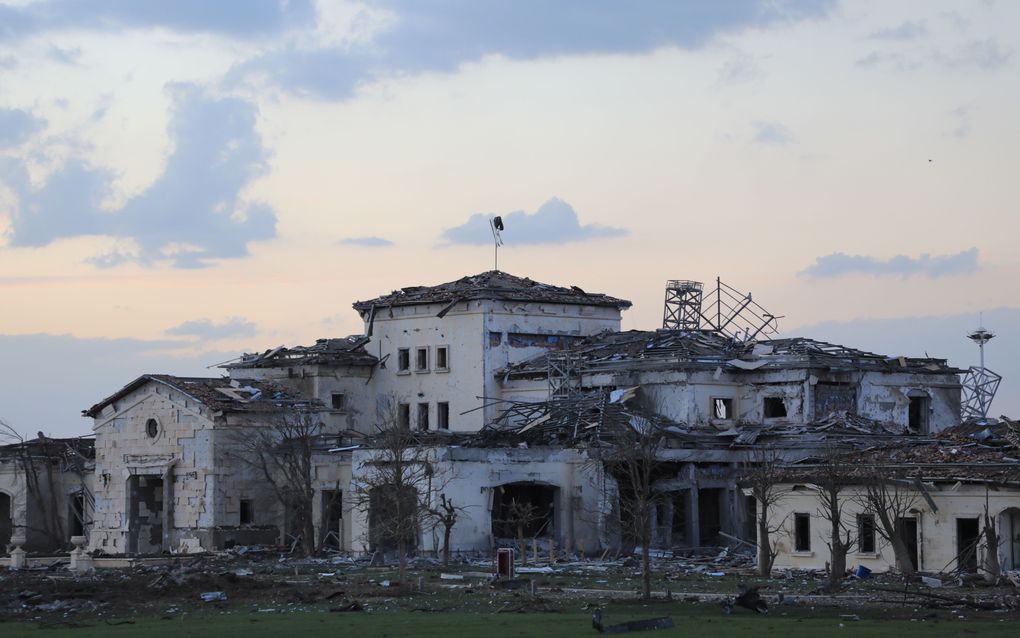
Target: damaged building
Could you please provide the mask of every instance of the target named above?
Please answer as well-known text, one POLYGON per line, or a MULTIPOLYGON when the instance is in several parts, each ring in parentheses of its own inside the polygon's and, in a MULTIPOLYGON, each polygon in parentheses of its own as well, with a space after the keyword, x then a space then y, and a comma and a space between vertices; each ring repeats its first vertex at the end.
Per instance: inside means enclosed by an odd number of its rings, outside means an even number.
MULTIPOLYGON (((620 332, 621 313, 632 305, 623 299, 492 271, 435 286, 414 286, 353 304, 364 323, 364 334, 243 355, 224 365, 228 377, 192 379, 147 374, 87 410, 96 434, 95 517, 89 532, 91 549, 112 553, 196 551, 257 542, 289 542, 300 532, 264 482, 239 460, 238 430, 270 426, 296 412, 313 415, 319 427, 311 467, 316 545, 358 552, 380 549, 361 479, 379 460, 378 433, 392 427, 412 433, 427 460, 429 481, 419 489, 431 503, 442 493, 462 509, 449 539, 453 551, 492 549, 522 534, 550 546, 595 553, 631 542, 617 478, 601 462, 612 431, 653 426, 664 438, 656 460, 655 547, 687 550, 754 539, 754 502, 737 486, 741 469, 763 445, 781 449, 790 462, 802 460, 836 440, 928 437, 960 422, 960 371, 941 359, 885 356, 806 338, 775 338, 775 319, 750 298, 719 282, 705 293, 697 282, 668 282, 662 329, 620 332), (512 513, 523 504, 529 508, 526 523, 512 513)), ((443 530, 422 523, 411 536, 417 551, 439 551, 443 530)))

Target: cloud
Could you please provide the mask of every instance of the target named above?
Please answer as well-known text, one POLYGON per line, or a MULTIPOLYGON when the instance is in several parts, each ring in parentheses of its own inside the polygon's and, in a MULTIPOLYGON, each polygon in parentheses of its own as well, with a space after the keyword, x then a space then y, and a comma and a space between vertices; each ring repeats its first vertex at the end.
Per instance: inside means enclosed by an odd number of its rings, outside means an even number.
MULTIPOLYGON (((206 367, 233 357, 238 353, 218 351, 197 354, 180 350, 183 342, 172 340, 78 338, 70 335, 33 334, 29 335, 0 335, 0 348, 7 360, 18 364, 0 366, 0 416, 23 433, 45 432, 57 436, 73 436, 91 433, 91 421, 81 417, 80 412, 145 373, 164 373, 185 376, 220 376, 222 371, 206 367)), ((194 343, 188 342, 186 346, 193 349, 194 343)))
POLYGON ((793 135, 787 127, 777 122, 773 122, 755 121, 750 124, 754 130, 752 141, 757 144, 767 145, 782 146, 788 145, 794 141, 793 135))
POLYGON ((46 125, 46 121, 36 117, 26 111, 18 109, 8 109, 0 108, 0 149, 18 146, 24 142, 35 133, 43 129, 46 125))
POLYGON ((257 325, 241 317, 232 317, 227 320, 218 324, 208 319, 202 319, 186 321, 174 327, 165 330, 165 334, 172 336, 188 336, 210 341, 229 338, 246 337, 253 337, 257 331, 257 325))
MULTIPOLYGON (((505 226, 502 237, 506 243, 516 245, 557 243, 620 236, 628 232, 624 229, 593 224, 581 225, 574 209, 567 203, 557 198, 552 198, 541 206, 535 213, 529 214, 521 210, 501 215, 505 226)), ((484 212, 472 216, 462 225, 444 230, 441 237, 448 243, 473 245, 491 243, 492 239, 489 220, 493 216, 484 212)))
POLYGON ((46 55, 50 59, 59 63, 73 66, 77 63, 82 53, 81 49, 78 47, 71 49, 64 49, 51 45, 46 55))
POLYGON ((819 278, 831 278, 854 274, 860 274, 876 276, 897 275, 904 277, 915 275, 923 275, 934 278, 972 274, 979 269, 977 248, 972 248, 952 255, 936 255, 922 254, 916 258, 900 255, 884 260, 862 255, 849 255, 839 252, 817 258, 815 262, 799 274, 819 278))
POLYGON ((906 21, 896 27, 884 29, 874 32, 869 36, 871 39, 893 41, 908 41, 917 39, 926 36, 928 32, 924 23, 906 21))
POLYGON ((733 0, 705 3, 650 0, 626 3, 609 0, 517 0, 513 2, 471 2, 453 3, 443 0, 379 0, 370 6, 388 15, 373 39, 359 48, 332 47, 311 51, 290 46, 262 55, 236 67, 229 80, 239 82, 258 75, 283 89, 308 96, 329 99, 347 98, 358 83, 397 73, 449 72, 491 54, 521 60, 573 55, 645 53, 662 47, 701 48, 720 34, 825 16, 834 4, 831 0, 733 0))
POLYGON ((255 38, 314 23, 316 11, 312 0, 177 0, 171 2, 126 0, 44 0, 17 7, 0 4, 0 41, 63 28, 87 29, 105 31, 135 28, 163 28, 181 32, 215 33, 236 38, 255 38))
POLYGON ((392 241, 383 238, 372 236, 360 237, 344 238, 339 241, 340 244, 367 247, 383 247, 393 245, 392 241))
MULTIPOLYGON (((106 235, 130 241, 137 246, 137 260, 143 263, 169 259, 176 267, 202 267, 211 259, 247 256, 249 242, 275 237, 276 214, 267 204, 245 202, 243 191, 267 170, 267 153, 256 130, 256 107, 239 98, 216 98, 189 84, 171 87, 174 105, 168 130, 175 145, 162 174, 148 188, 115 212, 100 210, 99 203, 109 194, 114 176, 105 169, 91 166, 79 159, 71 159, 51 175, 40 189, 31 185, 25 166, 12 158, 0 161, 0 179, 16 192, 20 205, 11 222, 11 245, 41 247, 57 239, 89 235, 106 235)), ((125 261, 126 253, 98 256, 93 263, 110 266, 125 261)))
POLYGON ((929 356, 948 359, 951 365, 963 368, 978 364, 978 352, 976 346, 964 336, 981 324, 998 335, 986 348, 986 365, 1004 377, 992 407, 991 415, 996 416, 1002 414, 1020 416, 1020 332, 1011 328, 1020 324, 1020 308, 998 308, 984 311, 980 318, 978 309, 965 313, 948 315, 886 318, 854 318, 844 321, 830 321, 799 327, 792 331, 784 330, 784 336, 802 335, 891 356, 929 356))
POLYGON ((993 39, 989 38, 984 40, 974 40, 961 47, 954 55, 946 55, 939 53, 935 55, 935 60, 949 67, 974 67, 984 70, 993 70, 1006 66, 1012 55, 1012 51, 1004 49, 993 39))

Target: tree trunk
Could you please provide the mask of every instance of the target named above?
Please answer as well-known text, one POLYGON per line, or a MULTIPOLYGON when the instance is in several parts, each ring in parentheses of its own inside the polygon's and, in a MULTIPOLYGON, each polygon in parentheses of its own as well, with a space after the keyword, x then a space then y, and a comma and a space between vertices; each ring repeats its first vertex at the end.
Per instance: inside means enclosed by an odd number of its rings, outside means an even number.
POLYGON ((444 568, 448 568, 450 559, 450 540, 452 527, 448 525, 444 526, 443 549, 443 562, 442 564, 444 568))
POLYGON ((642 544, 642 599, 647 600, 651 599, 651 578, 650 555, 650 533, 646 532, 643 535, 641 546, 642 544))
POLYGON ((398 577, 401 584, 405 582, 406 566, 407 562, 406 560, 407 554, 406 541, 402 534, 400 534, 397 541, 398 559, 398 577))
POLYGON ((984 559, 984 568, 986 580, 992 582, 997 581, 1001 573, 1001 567, 999 562, 998 549, 999 539, 994 522, 988 514, 986 509, 984 517, 984 527, 983 531, 985 536, 986 548, 984 559))
POLYGON ((766 578, 770 576, 774 557, 772 553, 769 535, 767 513, 762 511, 758 519, 758 572, 760 576, 766 578))
POLYGON ((518 525, 518 537, 521 556, 521 565, 525 565, 527 561, 527 548, 525 543, 524 534, 524 529, 522 525, 518 525))
POLYGON ((314 535, 314 526, 310 511, 306 511, 303 517, 304 519, 302 523, 302 546, 306 556, 310 556, 314 554, 316 550, 314 535))
POLYGON ((842 581, 846 571, 846 566, 847 546, 842 540, 838 527, 834 525, 831 542, 831 555, 829 575, 829 592, 835 592, 841 589, 842 581))
POLYGON ((893 548, 897 565, 901 572, 906 576, 913 576, 917 573, 913 565, 909 551, 898 529, 891 539, 891 544, 893 548))

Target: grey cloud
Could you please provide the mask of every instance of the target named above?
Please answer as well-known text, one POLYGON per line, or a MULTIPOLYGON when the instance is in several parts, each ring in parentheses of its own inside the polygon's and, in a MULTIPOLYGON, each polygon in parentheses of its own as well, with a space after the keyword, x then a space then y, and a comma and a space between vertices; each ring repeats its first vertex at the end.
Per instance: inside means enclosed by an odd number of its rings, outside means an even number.
POLYGON ((40 431, 58 436, 70 436, 90 433, 91 422, 81 417, 79 413, 144 373, 164 373, 185 376, 220 376, 220 370, 208 370, 207 366, 234 357, 237 353, 218 351, 196 354, 180 351, 182 345, 191 349, 195 343, 168 339, 158 340, 79 338, 68 335, 33 334, 29 335, 0 335, 0 349, 9 365, 0 366, 0 416, 23 432, 33 433, 40 431))
POLYGON ((35 133, 46 127, 46 121, 36 117, 26 111, 18 109, 8 109, 0 108, 0 149, 20 145, 35 133))
POLYGON ((790 130, 785 126, 777 122, 756 121, 751 123, 753 130, 752 142, 759 144, 766 145, 784 146, 794 142, 794 137, 790 130))
POLYGON ((906 21, 896 27, 884 29, 875 32, 870 35, 870 39, 897 41, 910 41, 927 35, 928 31, 924 23, 906 21))
MULTIPOLYGON (((114 175, 76 159, 68 160, 40 189, 32 188, 25 166, 13 159, 0 160, 0 179, 16 191, 21 207, 12 218, 11 243, 18 246, 44 246, 57 239, 86 235, 107 235, 132 240, 138 247, 138 259, 144 263, 170 258, 177 267, 202 267, 211 259, 247 256, 248 242, 275 237, 276 214, 269 206, 260 203, 246 204, 240 198, 244 188, 267 170, 267 153, 255 128, 257 112, 251 103, 235 98, 212 98, 194 86, 180 85, 173 88, 174 106, 168 132, 175 145, 163 172, 147 190, 127 202, 118 212, 100 211, 99 204, 109 192, 114 175)), ((102 265, 116 265, 125 255, 101 255, 94 262, 102 265)))
POLYGON ((253 337, 257 331, 257 325, 241 317, 232 317, 221 323, 216 323, 208 319, 202 319, 186 321, 174 327, 165 330, 165 334, 172 336, 181 336, 194 337, 205 340, 213 340, 242 337, 253 337))
POLYGON ((984 40, 976 40, 969 42, 952 55, 936 54, 935 60, 947 66, 956 67, 974 67, 984 70, 993 70, 1007 65, 1012 55, 1012 51, 1001 47, 994 39, 988 38, 984 40))
POLYGON ((372 236, 366 237, 354 237, 342 239, 339 242, 340 244, 367 247, 383 247, 392 245, 393 242, 384 238, 372 236))
POLYGON ((956 254, 944 255, 936 255, 922 254, 916 258, 900 255, 884 260, 873 257, 860 255, 849 255, 838 252, 816 258, 816 262, 799 274, 819 278, 831 278, 854 274, 861 274, 874 276, 895 275, 906 277, 914 275, 924 275, 932 278, 972 274, 979 269, 977 248, 972 248, 956 254))
POLYGON ((179 0, 173 2, 128 0, 44 0, 19 7, 0 5, 0 41, 62 28, 92 29, 105 31, 129 28, 164 28, 181 32, 217 33, 237 38, 259 37, 296 27, 309 26, 314 23, 316 12, 312 0, 179 0))
MULTIPOLYGON (((501 215, 505 226, 502 237, 506 243, 515 245, 536 244, 545 244, 620 236, 627 233, 626 229, 589 224, 585 225, 580 224, 577 214, 569 204, 557 198, 552 198, 541 206, 536 212, 529 214, 521 210, 501 215)), ((480 213, 471 216, 464 224, 443 231, 441 238, 451 244, 486 244, 492 242, 489 220, 493 215, 480 213)))
POLYGON ((370 6, 392 12, 396 20, 368 46, 355 52, 339 48, 310 52, 287 48, 270 53, 238 66, 230 78, 235 82, 253 75, 263 75, 285 90, 328 99, 347 98, 358 82, 391 73, 447 72, 488 55, 500 55, 517 60, 568 55, 630 53, 640 53, 671 45, 691 49, 702 47, 719 34, 825 16, 834 4, 831 0, 733 0, 705 3, 645 0, 623 3, 612 0, 517 0, 513 2, 490 0, 456 3, 439 0, 379 0, 370 6), (321 69, 313 74, 306 69, 321 69))
POLYGON ((60 48, 56 46, 51 46, 46 54, 49 59, 62 64, 71 65, 77 64, 82 52, 80 48, 66 49, 60 48))

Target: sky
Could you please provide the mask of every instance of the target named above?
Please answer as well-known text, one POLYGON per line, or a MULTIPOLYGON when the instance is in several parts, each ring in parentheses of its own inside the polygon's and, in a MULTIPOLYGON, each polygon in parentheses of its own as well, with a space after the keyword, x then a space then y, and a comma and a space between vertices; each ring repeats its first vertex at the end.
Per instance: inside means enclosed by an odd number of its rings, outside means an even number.
POLYGON ((0 417, 22 432, 69 436, 90 431, 80 412, 144 373, 219 376, 215 365, 243 353, 358 333, 364 328, 350 304, 405 286, 436 284, 494 268, 488 218, 500 214, 506 222, 498 268, 516 275, 631 299, 623 329, 659 328, 666 279, 723 280, 780 317, 781 336, 809 336, 886 354, 942 357, 963 368, 977 363, 978 351, 965 335, 981 323, 998 335, 986 348, 987 366, 1005 376, 991 413, 1020 416, 1020 264, 1016 149, 1020 147, 1019 2, 786 0, 664 1, 320 0, 138 0, 0 0, 0 417))

